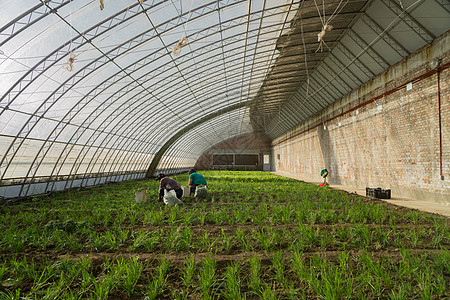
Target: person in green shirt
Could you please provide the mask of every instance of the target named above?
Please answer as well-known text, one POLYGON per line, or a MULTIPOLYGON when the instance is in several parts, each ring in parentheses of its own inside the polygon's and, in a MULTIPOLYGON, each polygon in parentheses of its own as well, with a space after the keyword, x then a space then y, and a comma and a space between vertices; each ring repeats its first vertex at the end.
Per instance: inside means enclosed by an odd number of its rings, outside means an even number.
POLYGON ((194 195, 196 190, 196 187, 200 185, 208 186, 207 185, 207 183, 203 175, 197 173, 195 169, 190 169, 189 172, 189 181, 188 183, 190 187, 190 191, 191 195, 194 195))

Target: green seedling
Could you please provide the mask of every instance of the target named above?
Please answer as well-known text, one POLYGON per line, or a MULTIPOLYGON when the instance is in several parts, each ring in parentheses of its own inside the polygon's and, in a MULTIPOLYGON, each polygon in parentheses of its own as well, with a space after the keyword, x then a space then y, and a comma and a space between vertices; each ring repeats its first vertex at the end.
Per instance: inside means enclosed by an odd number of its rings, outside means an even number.
POLYGON ((217 265, 216 257, 213 255, 209 255, 204 259, 203 264, 203 266, 202 266, 198 275, 198 280, 200 288, 202 293, 202 297, 206 297, 207 298, 212 295, 213 291, 212 291, 216 281, 215 277, 216 275, 216 263, 217 265))
POLYGON ((159 263, 159 267, 155 270, 151 276, 152 276, 152 281, 148 284, 147 295, 149 299, 156 299, 164 290, 165 289, 168 276, 168 272, 170 265, 170 261, 169 261, 163 257, 161 257, 159 263))
POLYGON ((241 281, 239 273, 240 273, 240 269, 238 264, 237 263, 233 263, 229 265, 226 268, 224 275, 224 290, 223 297, 226 299, 233 299, 238 300, 243 298, 241 294, 241 281))
POLYGON ((221 232, 222 246, 225 251, 230 251, 233 243, 233 237, 229 235, 224 232, 224 229, 221 229, 221 232))
POLYGON ((142 262, 137 258, 132 258, 131 260, 127 261, 124 260, 118 261, 119 272, 121 275, 121 280, 123 288, 130 294, 134 292, 136 285, 142 273, 144 266, 142 262))
POLYGON ((272 254, 272 264, 275 270, 275 280, 282 284, 286 284, 285 280, 286 280, 284 275, 285 269, 285 267, 283 263, 283 253, 279 251, 276 252, 272 254))
POLYGON ((183 268, 180 270, 182 275, 181 278, 183 282, 183 284, 186 289, 190 286, 194 275, 195 269, 195 263, 194 256, 192 255, 189 257, 185 258, 184 263, 184 268, 183 268))
POLYGON ((248 281, 249 281, 248 285, 249 285, 251 291, 256 295, 260 295, 261 287, 261 262, 257 257, 253 255, 249 257, 250 271, 249 277, 248 281))

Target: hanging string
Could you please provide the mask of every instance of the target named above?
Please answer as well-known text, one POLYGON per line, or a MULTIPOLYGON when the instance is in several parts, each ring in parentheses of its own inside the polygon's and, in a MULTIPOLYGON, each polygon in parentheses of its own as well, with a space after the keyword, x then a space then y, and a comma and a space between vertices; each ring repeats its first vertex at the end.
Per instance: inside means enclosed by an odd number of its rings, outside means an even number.
POLYGON ((343 0, 341 0, 328 20, 326 20, 325 4, 325 0, 323 0, 322 6, 323 12, 323 18, 321 14, 318 6, 316 0, 314 0, 315 5, 322 25, 322 29, 320 33, 318 33, 318 39, 319 45, 316 51, 314 52, 318 52, 318 51, 322 52, 323 50, 323 45, 325 45, 330 51, 330 49, 326 44, 324 40, 325 33, 331 31, 334 27, 330 24, 329 24, 341 11, 349 1, 350 0, 348 0, 341 6, 343 0))
POLYGON ((69 33, 71 37, 70 39, 69 50, 70 52, 69 57, 66 68, 70 73, 73 69, 73 64, 75 60, 75 56, 72 51, 72 40, 73 42, 71 30, 72 26, 72 8, 71 4, 72 0, 70 0, 69 5, 70 5, 69 20, 69 26, 70 24, 69 31, 70 31, 69 33))
MULTIPOLYGON (((191 2, 190 9, 189 11, 187 20, 185 21, 183 25, 184 33, 183 37, 181 38, 177 44, 173 47, 172 52, 175 56, 178 56, 181 52, 182 46, 183 48, 186 44, 187 46, 188 41, 186 37, 187 35, 186 30, 187 32, 187 25, 191 17, 192 13, 193 0, 191 2)), ((182 15, 182 0, 180 0, 181 12, 182 15)))
POLYGON ((176 56, 178 56, 181 52, 181 48, 185 46, 187 43, 187 39, 184 37, 179 40, 179 41, 174 47, 172 51, 172 53, 176 56))
POLYGON ((73 53, 72 52, 71 50, 68 61, 67 69, 70 73, 73 69, 73 62, 75 61, 75 57, 73 53))
POLYGON ((100 10, 103 10, 104 8, 104 0, 100 0, 100 10))
POLYGON ((330 51, 330 48, 328 47, 323 39, 325 35, 325 33, 331 31, 333 28, 333 26, 329 24, 327 24, 322 27, 322 31, 319 33, 318 34, 318 38, 319 46, 315 52, 318 52, 320 49, 320 52, 323 52, 323 45, 325 45, 330 51))

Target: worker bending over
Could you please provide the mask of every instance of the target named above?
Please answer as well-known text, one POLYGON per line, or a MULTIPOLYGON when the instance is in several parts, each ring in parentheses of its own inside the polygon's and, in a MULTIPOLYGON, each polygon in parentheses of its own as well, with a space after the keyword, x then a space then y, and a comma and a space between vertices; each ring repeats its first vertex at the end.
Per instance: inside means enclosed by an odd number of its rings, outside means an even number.
POLYGON ((183 191, 179 183, 175 180, 169 177, 166 177, 164 173, 163 175, 162 173, 157 176, 156 180, 160 180, 159 193, 159 201, 163 201, 162 200, 165 195, 165 192, 163 191, 167 190, 167 192, 174 190, 178 199, 182 199, 181 198, 183 194, 183 191))

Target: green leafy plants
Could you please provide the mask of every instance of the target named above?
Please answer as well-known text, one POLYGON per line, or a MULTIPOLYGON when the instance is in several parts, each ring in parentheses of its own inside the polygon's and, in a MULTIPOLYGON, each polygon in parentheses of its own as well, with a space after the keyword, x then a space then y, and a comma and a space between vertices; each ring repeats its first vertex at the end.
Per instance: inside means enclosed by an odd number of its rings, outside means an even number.
POLYGON ((170 265, 170 261, 161 256, 160 260, 159 261, 159 266, 152 272, 151 276, 151 280, 148 285, 147 294, 148 298, 151 299, 155 299, 163 292, 166 285, 167 280, 168 276, 168 272, 170 265))
POLYGON ((250 273, 248 279, 248 284, 253 294, 258 295, 260 295, 261 289, 261 263, 259 259, 255 256, 253 255, 249 257, 250 273))
MULTIPOLYGON (((141 188, 157 193, 158 183, 152 180, 130 181, 94 188, 40 197, 14 205, 1 207, 0 224, 0 299, 161 299, 389 299, 445 299, 449 294, 450 233, 448 219, 412 210, 396 209, 380 201, 372 201, 332 189, 321 189, 316 186, 263 172, 204 171, 210 190, 210 197, 201 201, 192 200, 179 207, 164 207, 151 195, 147 203, 136 204, 134 190, 141 188)), ((173 175, 180 182, 188 182, 187 174, 173 175)))
POLYGON ((186 289, 190 286, 194 276, 195 268, 195 260, 193 255, 190 256, 185 258, 184 261, 184 268, 181 268, 181 278, 185 289, 186 289))
POLYGON ((240 272, 238 263, 234 262, 227 266, 225 271, 224 274, 224 288, 223 297, 226 299, 234 299, 238 300, 243 298, 241 294, 241 283, 240 272))
POLYGON ((203 261, 203 266, 199 269, 198 279, 201 292, 202 298, 208 298, 212 297, 214 293, 213 289, 216 283, 216 269, 217 261, 215 255, 208 255, 203 261))

